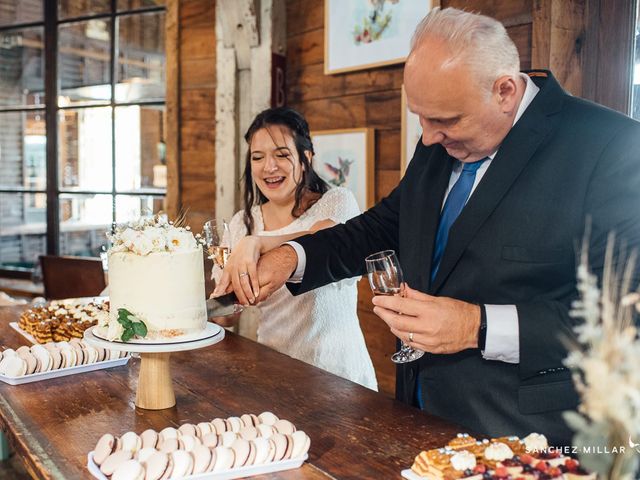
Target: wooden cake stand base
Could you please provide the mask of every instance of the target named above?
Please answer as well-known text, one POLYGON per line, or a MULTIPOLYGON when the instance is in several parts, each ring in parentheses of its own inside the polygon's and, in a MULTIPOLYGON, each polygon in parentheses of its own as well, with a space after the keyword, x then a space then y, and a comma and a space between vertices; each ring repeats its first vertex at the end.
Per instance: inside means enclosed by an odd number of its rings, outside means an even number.
POLYGON ((139 408, 151 410, 159 410, 173 407, 176 403, 170 368, 170 357, 172 352, 192 350, 209 346, 221 341, 225 336, 223 327, 208 322, 206 329, 196 337, 190 336, 179 342, 157 344, 142 340, 134 342, 119 342, 105 340, 101 330, 95 331, 104 327, 94 326, 85 331, 84 338, 87 342, 107 349, 139 353, 141 359, 135 405, 139 408))

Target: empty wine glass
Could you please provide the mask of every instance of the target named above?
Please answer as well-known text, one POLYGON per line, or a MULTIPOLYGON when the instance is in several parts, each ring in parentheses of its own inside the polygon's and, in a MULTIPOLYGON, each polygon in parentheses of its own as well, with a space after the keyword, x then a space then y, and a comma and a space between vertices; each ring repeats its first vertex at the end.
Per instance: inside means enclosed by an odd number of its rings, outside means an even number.
POLYGON ((231 252, 230 248, 227 246, 222 246, 221 244, 226 231, 228 239, 228 232, 229 228, 227 223, 223 219, 221 223, 214 220, 208 220, 203 227, 203 232, 206 246, 209 256, 219 268, 224 268, 231 252))
MULTIPOLYGON (((365 261, 370 285, 372 290, 375 295, 397 295, 404 296, 404 288, 405 286, 401 267, 394 250, 385 250, 366 257, 365 261)), ((401 349, 391 356, 391 360, 395 363, 407 363, 421 358, 425 352, 421 350, 412 348, 401 339, 401 349)))

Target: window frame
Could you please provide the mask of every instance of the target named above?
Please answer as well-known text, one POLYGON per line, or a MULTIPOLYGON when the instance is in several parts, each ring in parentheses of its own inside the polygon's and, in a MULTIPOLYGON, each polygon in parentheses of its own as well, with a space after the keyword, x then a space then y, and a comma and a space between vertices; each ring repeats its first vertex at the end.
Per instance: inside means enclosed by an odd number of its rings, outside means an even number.
MULTIPOLYGON (((38 27, 44 27, 44 88, 45 98, 44 105, 9 106, 5 107, 0 106, 0 113, 18 113, 44 110, 46 137, 46 186, 44 190, 22 186, 16 187, 0 186, 0 193, 46 194, 46 254, 53 255, 60 255, 60 196, 65 195, 108 194, 112 196, 112 223, 116 222, 116 196, 124 196, 166 198, 168 194, 167 189, 142 187, 135 191, 118 191, 116 187, 116 108, 131 106, 164 106, 166 116, 167 97, 166 92, 167 75, 165 73, 165 91, 164 100, 147 100, 141 99, 131 102, 117 102, 115 98, 115 90, 117 78, 117 19, 151 13, 164 13, 166 22, 168 11, 168 5, 158 5, 125 10, 117 10, 117 0, 110 0, 110 12, 58 19, 58 1, 43 0, 43 21, 18 23, 0 26, 0 34, 7 31, 38 27), (110 101, 100 104, 58 106, 58 32, 60 26, 84 21, 109 19, 110 49, 110 68, 109 81, 111 93, 110 101), (112 174, 111 191, 103 191, 67 188, 60 188, 59 180, 58 135, 58 111, 106 107, 111 108, 111 168, 112 174)), ((33 269, 14 267, 0 267, 0 276, 19 278, 26 278, 33 269)))

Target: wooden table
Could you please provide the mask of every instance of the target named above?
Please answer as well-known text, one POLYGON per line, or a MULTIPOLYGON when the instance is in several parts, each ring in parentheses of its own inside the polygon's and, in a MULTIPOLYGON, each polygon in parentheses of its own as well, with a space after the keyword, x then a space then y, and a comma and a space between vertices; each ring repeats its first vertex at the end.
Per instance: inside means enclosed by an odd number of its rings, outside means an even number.
MULTIPOLYGON (((444 445, 460 429, 389 398, 233 334, 222 342, 206 349, 172 354, 172 369, 178 406, 166 410, 154 411, 136 409, 134 405, 139 362, 136 358, 126 366, 17 386, 0 383, 0 426, 33 478, 54 479, 87 478, 86 456, 101 435, 108 432, 119 436, 130 430, 140 433, 149 427, 159 431, 164 427, 211 420, 216 417, 238 416, 244 413, 260 413, 267 410, 291 421, 312 438, 309 459, 300 469, 259 477, 268 479, 385 478, 401 478, 399 472, 411 465, 414 457, 420 450, 444 445)), ((14 348, 28 343, 7 324, 16 320, 23 307, 1 307, 0 312, 0 336, 4 345, 14 348)))

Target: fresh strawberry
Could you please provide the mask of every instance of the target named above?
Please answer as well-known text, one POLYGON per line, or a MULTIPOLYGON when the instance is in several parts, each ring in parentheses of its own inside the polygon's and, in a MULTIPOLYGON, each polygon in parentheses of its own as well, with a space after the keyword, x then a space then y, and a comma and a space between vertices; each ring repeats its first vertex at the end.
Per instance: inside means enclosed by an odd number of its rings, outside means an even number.
POLYGON ((557 467, 553 467, 549 469, 547 473, 552 477, 558 477, 562 475, 562 471, 557 467))
POLYGON ((534 458, 531 455, 527 454, 522 454, 520 457, 521 462, 524 464, 531 464, 534 462, 534 458))
POLYGON ((572 472, 578 469, 579 464, 577 460, 570 458, 569 458, 565 460, 565 465, 568 470, 568 471, 572 472))
POLYGON ((495 470, 495 476, 498 477, 504 477, 508 476, 509 473, 505 467, 497 467, 495 470))
POLYGON ((487 469, 486 465, 482 464, 478 464, 474 467, 473 472, 477 474, 481 474, 485 473, 487 469))
POLYGON ((539 461, 535 466, 536 469, 542 472, 547 472, 547 471, 549 467, 548 463, 544 461, 539 461))

